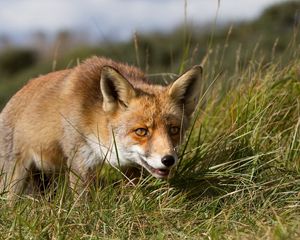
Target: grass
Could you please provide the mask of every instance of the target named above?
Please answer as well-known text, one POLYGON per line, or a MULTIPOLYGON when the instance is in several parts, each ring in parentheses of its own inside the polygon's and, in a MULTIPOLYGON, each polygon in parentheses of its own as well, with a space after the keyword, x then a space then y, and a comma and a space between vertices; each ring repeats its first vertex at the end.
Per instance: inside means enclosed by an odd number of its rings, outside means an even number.
MULTIPOLYGON (((25 196, 13 207, 6 201, 4 193, 0 195, 0 239, 300 239, 300 72, 300 61, 299 40, 293 39, 286 50, 281 49, 280 55, 273 54, 271 45, 267 54, 259 54, 259 43, 252 48, 228 50, 226 46, 230 46, 231 41, 228 33, 223 45, 211 46, 211 51, 203 59, 204 68, 203 95, 194 124, 187 134, 186 142, 181 149, 181 161, 172 179, 168 182, 157 180, 149 176, 142 179, 136 187, 130 186, 115 169, 107 168, 102 171, 104 182, 100 187, 91 190, 91 197, 73 195, 63 178, 55 185, 51 185, 47 191, 36 198, 25 196), (247 55, 247 60, 241 61, 240 55, 244 51, 247 55), (226 67, 229 64, 233 66, 229 72, 226 67)), ((193 44, 187 44, 191 48, 190 55, 183 51, 183 58, 191 64, 195 63, 193 44)), ((138 37, 135 42, 136 58, 138 62, 145 62, 137 55, 142 54, 138 37)))
MULTIPOLYGON (((231 86, 224 89, 224 81, 228 76, 222 75, 214 82, 204 96, 199 108, 199 116, 196 120, 187 143, 181 150, 182 160, 172 180, 165 182, 147 176, 135 187, 129 186, 114 169, 106 169, 103 173, 106 184, 91 191, 92 197, 76 196, 67 188, 64 180, 36 199, 24 196, 15 206, 10 206, 3 195, 0 201, 0 230, 2 239, 295 239, 300 238, 300 140, 299 136, 300 132, 300 73, 298 53, 294 47, 293 55, 284 66, 274 61, 265 65, 255 64, 239 72, 233 77, 231 86)), ((204 79, 208 79, 211 73, 206 72, 204 79)))

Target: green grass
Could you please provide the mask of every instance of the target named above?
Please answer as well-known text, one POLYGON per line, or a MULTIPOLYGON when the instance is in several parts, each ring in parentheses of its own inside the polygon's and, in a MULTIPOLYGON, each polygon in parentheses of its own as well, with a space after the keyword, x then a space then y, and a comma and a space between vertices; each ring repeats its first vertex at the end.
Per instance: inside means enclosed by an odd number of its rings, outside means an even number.
POLYGON ((3 195, 0 201, 0 230, 2 239, 295 239, 300 238, 300 116, 300 83, 299 52, 295 46, 289 61, 283 65, 275 61, 265 64, 253 64, 232 76, 231 85, 224 88, 224 82, 228 77, 225 73, 212 83, 211 72, 205 72, 204 84, 206 91, 199 108, 199 115, 189 136, 187 145, 184 144, 181 150, 182 160, 173 178, 168 182, 157 180, 151 177, 146 177, 135 187, 129 186, 115 170, 107 169, 103 173, 105 182, 102 186, 91 191, 91 198, 73 196, 63 180, 43 195, 34 199, 25 196, 14 206, 10 206, 3 195), (54 187, 57 194, 53 195, 54 187))

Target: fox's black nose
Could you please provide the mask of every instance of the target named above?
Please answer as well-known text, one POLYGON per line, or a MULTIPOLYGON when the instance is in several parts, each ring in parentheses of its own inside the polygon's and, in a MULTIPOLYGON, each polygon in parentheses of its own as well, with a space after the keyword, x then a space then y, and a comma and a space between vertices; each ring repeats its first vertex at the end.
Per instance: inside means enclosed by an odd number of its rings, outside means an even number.
POLYGON ((161 162, 167 167, 171 167, 175 162, 175 158, 171 155, 167 155, 165 156, 161 159, 161 162))

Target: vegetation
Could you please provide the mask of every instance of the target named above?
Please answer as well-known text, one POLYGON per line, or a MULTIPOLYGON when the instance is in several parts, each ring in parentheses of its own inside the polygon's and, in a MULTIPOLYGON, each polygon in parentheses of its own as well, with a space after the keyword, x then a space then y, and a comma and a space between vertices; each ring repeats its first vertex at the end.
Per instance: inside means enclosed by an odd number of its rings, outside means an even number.
MULTIPOLYGON (((212 35, 206 34, 197 36, 196 29, 187 31, 184 43, 179 35, 179 30, 169 36, 158 34, 138 37, 135 45, 131 43, 118 44, 113 46, 87 49, 78 49, 59 61, 55 68, 67 67, 70 59, 82 58, 91 53, 112 56, 116 59, 138 64, 148 72, 151 79, 156 72, 179 72, 192 64, 202 62, 204 66, 203 96, 193 125, 187 135, 186 143, 181 147, 181 160, 173 178, 168 182, 160 181, 148 176, 142 179, 136 187, 130 186, 116 170, 108 168, 101 171, 105 182, 98 188, 91 191, 91 197, 75 196, 66 186, 64 179, 59 179, 58 185, 52 184, 46 192, 35 199, 25 196, 14 206, 10 206, 3 195, 0 201, 0 230, 2 239, 261 239, 300 239, 300 93, 300 71, 299 18, 295 10, 300 8, 299 3, 287 3, 269 9, 255 22, 242 24, 229 30, 221 30, 212 35), (172 50, 168 44, 172 38, 172 50), (285 9, 286 16, 279 9, 285 9)), ((17 86, 24 83, 24 78, 51 70, 52 65, 46 62, 37 62, 29 69, 13 75, 0 83, 0 90, 10 92, 3 97, 3 101, 15 90, 17 86)), ((163 78, 169 74, 160 74, 163 78)))

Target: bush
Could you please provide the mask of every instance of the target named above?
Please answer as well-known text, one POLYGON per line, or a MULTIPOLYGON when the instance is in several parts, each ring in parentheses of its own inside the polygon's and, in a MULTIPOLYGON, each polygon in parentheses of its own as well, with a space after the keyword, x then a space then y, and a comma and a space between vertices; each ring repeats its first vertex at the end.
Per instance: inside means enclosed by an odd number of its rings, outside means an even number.
POLYGON ((25 69, 34 66, 37 61, 37 53, 35 50, 29 49, 11 49, 4 51, 0 56, 0 71, 4 73, 5 74, 12 75, 17 73, 25 69))

